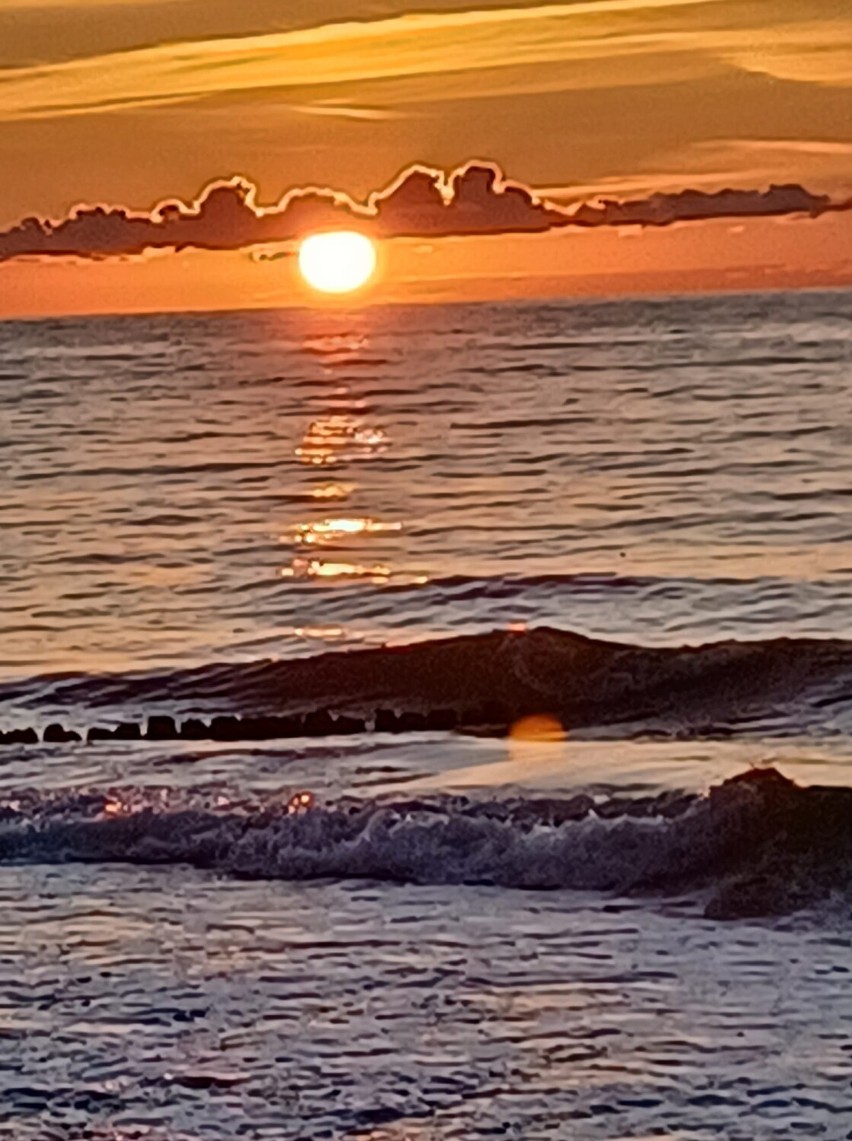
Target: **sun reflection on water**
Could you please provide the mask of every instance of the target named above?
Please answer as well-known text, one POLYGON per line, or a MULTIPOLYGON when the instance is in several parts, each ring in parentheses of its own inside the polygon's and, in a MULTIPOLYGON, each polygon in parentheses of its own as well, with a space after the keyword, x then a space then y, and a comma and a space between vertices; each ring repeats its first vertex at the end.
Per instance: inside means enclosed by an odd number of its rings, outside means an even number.
POLYGON ((287 808, 288 814, 303 814, 316 806, 316 800, 314 794, 308 790, 295 794, 290 798, 287 808))
MULTIPOLYGON (((361 488, 358 482, 329 481, 313 487, 309 493, 314 500, 328 502, 328 515, 292 521, 281 536, 281 542, 291 547, 290 563, 279 570, 280 578, 331 584, 362 581, 380 586, 390 583, 422 584, 428 581, 427 575, 413 571, 400 571, 394 564, 399 553, 394 538, 404 530, 404 522, 383 520, 368 512, 335 514, 331 502, 347 500, 361 488)), ((346 372, 339 372, 339 384, 322 389, 320 404, 294 450, 297 461, 310 469, 370 461, 383 455, 392 447, 388 431, 374 420, 375 414, 359 391, 360 385, 346 372)), ((346 329, 306 337, 302 346, 306 354, 317 357, 324 371, 358 365, 382 366, 384 360, 365 357, 371 341, 364 333, 346 329)))
POLYGON ((343 500, 349 497, 354 489, 354 484, 349 484, 332 483, 318 486, 312 489, 311 494, 313 498, 324 500, 343 500))
POLYGON ((297 558, 287 567, 281 569, 280 576, 287 578, 342 578, 346 579, 359 578, 368 578, 379 585, 388 582, 392 573, 391 569, 387 564, 364 565, 345 562, 326 562, 316 559, 301 559, 297 558))
POLYGON ((302 342, 302 350, 307 353, 321 358, 334 357, 342 355, 347 357, 351 354, 356 354, 369 347, 369 337, 365 334, 345 332, 338 334, 328 334, 306 337, 302 342))
POLYGON ((386 450, 389 442, 386 432, 380 427, 366 424, 359 418, 348 414, 335 414, 318 418, 311 422, 295 452, 296 457, 304 464, 320 466, 336 464, 341 462, 370 459, 386 450))
POLYGON ((131 810, 130 806, 126 805, 123 801, 114 797, 105 801, 102 808, 102 815, 109 818, 127 815, 131 810))
POLYGON ((398 521, 385 521, 365 516, 338 516, 296 523, 281 538, 281 543, 291 543, 294 549, 292 561, 278 572, 282 578, 306 580, 369 580, 378 586, 390 583, 426 584, 428 576, 419 572, 394 570, 389 556, 393 551, 386 541, 403 532, 404 524, 398 521), (308 547, 326 549, 329 557, 311 556, 298 553, 308 547), (364 558, 364 543, 380 543, 372 558, 364 558))
POLYGON ((340 626, 308 626, 306 627, 298 626, 292 628, 291 632, 294 636, 299 638, 323 641, 337 641, 347 636, 347 630, 340 626))
POLYGON ((306 581, 335 580, 343 581, 368 580, 375 585, 385 585, 389 583, 396 585, 419 586, 429 584, 429 574, 403 570, 394 570, 388 563, 357 563, 345 561, 327 561, 319 559, 294 558, 290 564, 280 569, 279 574, 282 578, 306 581))
POLYGON ((381 522, 367 517, 357 518, 340 517, 296 524, 293 529, 293 542, 307 545, 332 542, 344 537, 400 532, 403 524, 396 522, 381 522))

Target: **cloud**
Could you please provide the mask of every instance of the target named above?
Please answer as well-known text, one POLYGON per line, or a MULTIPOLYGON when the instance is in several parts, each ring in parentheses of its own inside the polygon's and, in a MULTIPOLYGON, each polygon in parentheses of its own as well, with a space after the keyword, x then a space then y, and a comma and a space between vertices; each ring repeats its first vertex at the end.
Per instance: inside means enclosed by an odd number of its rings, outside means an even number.
POLYGON ((852 205, 834 202, 826 195, 816 195, 799 185, 771 186, 766 191, 728 189, 710 193, 693 188, 674 193, 657 193, 633 200, 595 199, 566 207, 550 202, 525 185, 505 179, 497 165, 476 161, 449 173, 418 165, 405 170, 390 186, 371 195, 365 204, 327 188, 308 187, 291 190, 275 205, 264 207, 257 203, 257 187, 240 176, 208 184, 194 201, 165 200, 148 212, 135 212, 123 206, 80 205, 59 222, 30 216, 0 234, 0 261, 23 257, 77 257, 95 259, 138 255, 150 250, 240 250, 291 242, 312 231, 355 227, 380 238, 415 237, 431 238, 508 233, 540 233, 559 228, 658 226, 709 219, 783 215, 815 216, 852 205))
POLYGON ((598 203, 585 203, 571 212, 571 223, 580 226, 664 226, 679 222, 697 221, 718 218, 735 218, 760 216, 806 215, 816 217, 829 211, 845 208, 844 204, 833 203, 828 195, 817 195, 796 184, 769 187, 766 191, 726 189, 710 193, 691 188, 675 193, 657 193, 645 198, 625 201, 605 200, 598 203))
POLYGON ((292 109, 302 114, 317 116, 324 116, 368 122, 376 122, 400 120, 409 117, 406 113, 385 108, 377 107, 352 106, 340 103, 328 101, 323 102, 292 105, 292 109))
POLYGON ((848 19, 841 22, 835 17, 821 26, 779 28, 768 42, 743 41, 742 46, 736 46, 726 55, 730 62, 741 69, 783 80, 844 88, 852 85, 852 49, 848 19))
MULTIPOLYGON (((504 90, 505 71, 522 69, 524 80, 510 79, 509 91, 536 87, 544 65, 558 65, 558 77, 547 82, 556 89, 648 85, 736 69, 802 83, 846 87, 852 82, 852 19, 845 13, 803 18, 802 0, 776 0, 768 17, 760 4, 731 0, 565 0, 558 2, 471 0, 470 9, 407 12, 299 26, 275 30, 213 36, 174 35, 181 22, 143 39, 150 44, 50 60, 67 37, 40 46, 38 64, 16 59, 17 65, 0 70, 0 122, 119 111, 261 91, 296 92, 291 101, 304 107, 317 87, 344 85, 343 104, 358 103, 357 86, 372 81, 423 79, 426 102, 444 99, 444 83, 455 89, 460 75, 472 97, 480 84, 491 90, 504 90)), ((127 0, 85 0, 80 7, 136 10, 127 0)), ((31 0, 27 7, 37 13, 40 0, 31 0)), ((16 0, 9 11, 24 11, 16 0)), ((7 20, 10 39, 16 25, 7 20)))
POLYGON ((420 166, 411 167, 388 188, 371 196, 368 209, 380 234, 388 236, 424 237, 455 236, 489 233, 541 232, 566 224, 568 216, 564 210, 538 199, 532 190, 522 184, 506 181, 499 167, 492 163, 473 162, 449 174, 420 166))
POLYGON ((134 212, 122 206, 80 205, 60 222, 30 217, 0 234, 0 261, 21 256, 75 256, 93 258, 136 255, 154 249, 187 249, 232 250, 289 240, 310 230, 352 224, 354 218, 367 212, 346 197, 328 190, 310 189, 292 191, 276 206, 264 209, 256 204, 256 187, 245 178, 235 177, 210 183, 191 204, 175 199, 161 202, 150 212, 134 212))
MULTIPOLYGON (((95 113, 258 90, 314 89, 319 86, 423 76, 440 78, 458 73, 487 72, 520 64, 535 68, 538 64, 617 60, 647 54, 650 48, 697 51, 687 31, 695 9, 713 8, 726 0, 589 0, 491 7, 481 6, 456 12, 423 11, 365 20, 346 20, 284 31, 164 43, 58 62, 0 70, 0 121, 95 113), (647 31, 648 16, 657 12, 664 19, 659 31, 647 31)), ((619 82, 617 66, 607 69, 605 81, 611 85, 619 82)), ((570 69, 566 69, 566 86, 571 87, 570 69)))

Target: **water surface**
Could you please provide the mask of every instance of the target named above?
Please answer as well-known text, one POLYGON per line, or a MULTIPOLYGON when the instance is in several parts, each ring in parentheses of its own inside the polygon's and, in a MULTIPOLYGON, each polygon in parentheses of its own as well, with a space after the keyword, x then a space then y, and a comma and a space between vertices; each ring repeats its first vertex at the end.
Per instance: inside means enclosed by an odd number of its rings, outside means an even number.
MULTIPOLYGON (((834 655, 800 641, 765 646, 760 718, 652 736, 648 724, 587 725, 557 742, 433 733, 226 744, 150 742, 4 747, 0 759, 0 910, 0 1135, 36 1141, 186 1141, 277 1138, 679 1138, 846 1137, 852 1119, 848 900, 825 892, 795 915, 721 923, 701 917, 708 885, 652 893, 613 889, 588 853, 608 853, 621 870, 669 852, 670 819, 630 814, 665 790, 701 790, 751 766, 773 764, 799 781, 849 785, 852 678, 821 665, 801 694, 790 689, 797 662, 834 655), (370 805, 352 854, 384 852, 402 883, 355 877, 339 805, 370 805), (553 822, 546 798, 592 797, 583 821, 553 822), (514 825, 469 821, 486 803, 513 805, 514 825), (224 814, 239 861, 208 844, 224 814), (334 877, 300 880, 306 865, 327 858, 334 877), (314 807, 290 820, 289 798, 309 790, 314 807), (551 875, 564 886, 545 892, 516 887, 551 875), (114 863, 113 825, 133 839, 114 863), (181 849, 190 822, 200 847, 181 849)), ((348 648, 550 626, 612 640, 680 648, 675 663, 693 661, 687 645, 734 639, 852 638, 852 384, 849 293, 833 292, 628 301, 132 317, 0 323, 0 725, 147 716, 178 686, 191 707, 209 714, 236 692, 245 711, 260 677, 268 705, 279 660, 348 648), (122 692, 112 711, 96 695, 122 692)), ((714 666, 706 675, 707 701, 726 696, 714 666)))

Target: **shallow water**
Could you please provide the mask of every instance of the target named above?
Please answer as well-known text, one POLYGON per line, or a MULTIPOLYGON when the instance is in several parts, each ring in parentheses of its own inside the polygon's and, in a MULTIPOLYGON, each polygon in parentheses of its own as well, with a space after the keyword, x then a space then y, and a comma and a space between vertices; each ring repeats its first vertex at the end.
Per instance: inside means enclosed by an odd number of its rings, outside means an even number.
MULTIPOLYGON (((703 790, 751 766, 771 764, 803 783, 849 785, 852 689, 843 641, 830 663, 795 673, 813 646, 769 644, 758 673, 739 678, 766 690, 753 719, 684 717, 685 734, 650 723, 581 721, 559 742, 424 732, 259 742, 159 742, 10 746, 0 749, 0 846, 29 827, 32 845, 0 865, 0 1135, 41 1141, 263 1138, 646 1138, 848 1138, 852 1118, 848 900, 830 896, 788 918, 722 923, 702 918, 706 884, 663 893, 497 887, 535 880, 537 853, 563 853, 559 883, 600 882, 590 851, 628 870, 644 849, 658 858, 666 821, 581 821, 589 867, 570 858, 573 828, 535 818, 514 831, 399 807, 452 793, 461 805, 577 795, 632 804, 666 790, 703 790), (379 802, 352 853, 395 841, 381 870, 404 867, 409 883, 362 880, 334 836, 341 797, 379 802), (199 867, 176 863, 188 818, 180 810, 230 814, 233 849, 199 867), (316 800, 307 815, 266 834, 257 822, 307 789, 316 800), (115 865, 105 835, 126 820, 140 835, 115 865), (335 879, 300 880, 326 842, 335 879), (258 843, 242 842, 239 812, 247 814, 258 843), (91 831, 62 833, 78 816, 91 831)), ((807 635, 852 640, 852 387, 848 292, 631 302, 173 316, 0 324, 0 588, 0 725, 145 717, 176 692, 192 712, 220 712, 277 699, 277 670, 256 660, 542 624, 650 646, 807 635), (232 662, 237 672, 174 673, 232 662), (39 674, 81 673, 68 688, 39 674), (104 670, 137 677, 99 682, 87 675, 104 670)), ((699 692, 726 696, 714 657, 699 692)))
POLYGON ((708 1138, 845 1137, 852 1113, 852 1009, 849 929, 798 929, 794 926, 719 928, 671 902, 665 915, 630 902, 562 893, 544 896, 482 888, 224 883, 202 873, 94 867, 1 870, 0 895, 9 924, 22 935, 0 947, 0 1015, 8 1050, 0 1068, 0 1094, 9 1137, 200 1138, 520 1138, 708 1138))

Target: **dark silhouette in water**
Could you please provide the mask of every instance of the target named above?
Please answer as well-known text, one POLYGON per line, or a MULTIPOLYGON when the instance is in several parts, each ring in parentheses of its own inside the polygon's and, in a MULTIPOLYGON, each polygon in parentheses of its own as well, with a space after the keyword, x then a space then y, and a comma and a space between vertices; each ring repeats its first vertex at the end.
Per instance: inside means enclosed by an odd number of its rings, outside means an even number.
MULTIPOLYGON (((373 726, 379 732, 409 732, 484 725, 496 733, 506 732, 517 719, 540 714, 550 715, 568 729, 623 724, 683 735, 712 735, 795 706, 824 716, 852 701, 852 642, 801 638, 747 642, 729 641, 694 647, 652 648, 609 642, 550 628, 539 628, 526 632, 502 632, 447 638, 403 646, 327 653, 303 659, 215 665, 147 674, 44 679, 49 703, 95 707, 141 705, 211 706, 221 712, 208 725, 193 715, 180 728, 173 716, 156 713, 148 719, 147 736, 153 740, 195 739, 252 740, 358 732, 373 726)), ((7 686, 0 697, 13 695, 7 686)))

